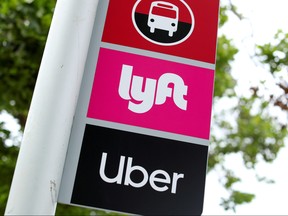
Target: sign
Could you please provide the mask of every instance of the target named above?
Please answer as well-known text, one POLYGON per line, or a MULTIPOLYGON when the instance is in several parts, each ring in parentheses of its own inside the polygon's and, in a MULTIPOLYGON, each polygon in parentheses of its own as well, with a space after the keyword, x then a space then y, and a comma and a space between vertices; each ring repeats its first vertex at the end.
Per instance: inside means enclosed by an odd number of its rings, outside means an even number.
POLYGON ((209 139, 210 123, 214 74, 213 70, 180 63, 163 60, 104 48, 100 48, 98 61, 87 114, 87 118, 97 119, 125 124, 153 129, 201 138, 209 139))
POLYGON ((196 145, 189 143, 124 131, 87 124, 85 130, 82 147, 71 199, 71 203, 86 206, 144 215, 190 215, 201 214, 201 210, 203 203, 207 156, 207 147, 202 145, 196 145))
POLYGON ((59 202, 69 204, 134 214, 151 215, 198 215, 202 213, 210 129, 215 63, 216 42, 219 1, 203 0, 199 1, 167 0, 163 1, 143 0, 125 1, 111 0, 109 1, 99 1, 98 9, 75 115, 59 196, 59 202))
POLYGON ((195 21, 194 20, 194 16, 192 11, 185 1, 137 1, 134 5, 132 13, 132 20, 135 28, 141 36, 151 42, 160 45, 173 45, 178 44, 186 40, 191 34, 194 28, 195 21))
MULTIPOLYGON (((169 32, 160 27, 155 27, 155 32, 145 36, 145 28, 136 22, 141 18, 136 18, 138 13, 139 14, 145 17, 149 12, 149 2, 157 2, 159 1, 145 0, 138 0, 125 1, 125 7, 123 2, 118 3, 117 0, 110 0, 109 8, 108 8, 102 40, 103 42, 152 51, 199 61, 215 64, 216 44, 217 39, 218 17, 219 0, 166 0, 165 2, 178 6, 179 10, 179 19, 183 25, 191 25, 191 27, 181 27, 182 25, 178 21, 178 26, 183 32, 183 28, 190 29, 185 31, 187 33, 173 33, 174 43, 169 38, 169 32), (165 47, 164 43, 161 38, 168 38, 168 43, 165 47), (178 34, 182 35, 180 40, 175 38, 178 34), (182 13, 181 8, 184 8, 184 13, 182 18, 182 13), (156 36, 159 39, 153 39, 154 33, 156 36), (159 43, 153 42, 158 40, 159 43)), ((143 25, 150 31, 148 24, 144 20, 143 25)))

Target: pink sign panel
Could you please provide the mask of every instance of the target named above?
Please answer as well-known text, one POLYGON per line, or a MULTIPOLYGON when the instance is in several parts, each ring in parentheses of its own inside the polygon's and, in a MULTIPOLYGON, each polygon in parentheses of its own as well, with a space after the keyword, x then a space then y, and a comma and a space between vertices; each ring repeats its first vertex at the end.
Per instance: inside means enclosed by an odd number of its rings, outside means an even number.
POLYGON ((87 117, 90 118, 131 125, 168 132, 200 138, 209 139, 214 76, 214 70, 197 67, 185 64, 179 63, 123 52, 113 50, 104 48, 100 48, 90 100, 87 117))

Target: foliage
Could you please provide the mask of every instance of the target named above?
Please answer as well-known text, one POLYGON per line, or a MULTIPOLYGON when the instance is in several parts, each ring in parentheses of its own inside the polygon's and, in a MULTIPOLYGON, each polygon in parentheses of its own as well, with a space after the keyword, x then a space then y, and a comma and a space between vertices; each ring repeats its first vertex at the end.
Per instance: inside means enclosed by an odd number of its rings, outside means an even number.
MULTIPOLYGON (((227 210, 231 209, 235 211, 237 205, 250 202, 255 196, 252 194, 236 190, 234 186, 242 180, 233 172, 224 166, 226 156, 238 153, 242 155, 243 163, 247 169, 254 169, 259 161, 272 162, 275 160, 279 151, 284 145, 284 140, 287 136, 287 121, 284 121, 275 115, 271 115, 272 112, 282 110, 287 116, 288 106, 288 95, 287 68, 288 60, 287 56, 288 44, 288 35, 280 31, 275 35, 274 42, 262 45, 257 45, 254 60, 263 63, 262 67, 267 68, 267 72, 270 72, 278 89, 281 93, 277 94, 266 87, 264 78, 258 86, 247 86, 251 92, 250 96, 237 95, 234 90, 237 84, 230 74, 231 70, 230 62, 234 59, 233 56, 237 53, 237 49, 232 46, 232 40, 228 40, 225 36, 218 37, 217 66, 215 84, 214 101, 219 102, 223 99, 226 103, 228 98, 232 98, 233 107, 225 109, 223 106, 221 111, 213 116, 213 124, 210 151, 208 166, 209 171, 217 167, 224 173, 224 180, 220 179, 221 184, 226 188, 229 195, 227 198, 222 198, 221 205, 227 210), (220 129, 222 134, 213 133, 213 129, 216 131, 220 129), (225 85, 220 87, 216 85, 225 85)), ((227 12, 228 8, 240 19, 244 18, 233 5, 229 5, 223 8, 227 12)), ((264 177, 259 177, 256 173, 256 178, 267 183, 273 183, 275 182, 264 177)))
MULTIPOLYGON (((279 89, 280 93, 276 95, 265 88, 265 79, 260 86, 249 86, 251 94, 247 97, 237 95, 235 89, 238 82, 231 76, 231 65, 239 49, 233 45, 233 40, 228 38, 224 35, 219 35, 218 42, 216 72, 214 92, 214 105, 218 104, 222 101, 228 99, 236 102, 229 108, 222 108, 220 112, 214 115, 209 159, 208 164, 209 172, 219 166, 224 175, 221 182, 228 192, 228 197, 222 199, 221 205, 226 209, 236 209, 237 205, 250 202, 254 198, 253 194, 236 190, 234 186, 242 181, 240 177, 225 167, 225 158, 229 155, 237 153, 242 155, 244 165, 249 169, 253 169, 260 160, 271 162, 276 158, 279 151, 284 145, 284 139, 287 135, 287 122, 282 122, 270 113, 271 109, 276 108, 287 113, 288 93, 287 72, 288 35, 279 30, 272 43, 256 46, 257 51, 254 57, 264 66, 274 79, 275 84, 279 89), (221 130, 221 136, 217 131, 221 130)), ((8 112, 17 120, 23 131, 40 63, 56 0, 2 0, 0 8, 0 112, 8 112)), ((4 212, 10 186, 18 152, 19 142, 11 134, 4 123, 0 122, 0 215, 4 212)), ((95 214, 110 215, 112 213, 68 206, 58 204, 56 215, 91 215, 95 214)), ((226 14, 233 12, 239 19, 244 18, 232 4, 221 6, 219 26, 223 27, 230 17, 226 14)), ((265 177, 259 177, 259 181, 265 180, 265 177)))
POLYGON ((288 51, 288 34, 284 34, 282 30, 279 30, 276 34, 273 41, 270 43, 266 44, 262 46, 258 45, 257 48, 259 49, 258 52, 258 56, 261 57, 261 61, 266 64, 270 67, 270 71, 273 73, 281 71, 282 68, 288 65, 288 59, 287 55, 288 51))
POLYGON ((230 63, 234 60, 234 56, 238 51, 231 43, 231 39, 227 39, 225 35, 223 35, 218 37, 218 47, 217 51, 216 68, 215 86, 214 91, 214 96, 216 100, 218 97, 229 96, 235 96, 234 88, 236 84, 236 82, 232 76, 231 75, 231 67, 230 63))
POLYGON ((16 163, 16 159, 18 154, 18 148, 13 146, 13 147, 8 148, 6 147, 4 142, 10 137, 10 131, 6 129, 5 130, 4 123, 0 122, 0 168, 1 166, 0 173, 1 178, 0 197, 0 208, 1 214, 4 208, 5 210, 5 205, 8 198, 8 194, 11 181, 12 181, 12 177, 14 169, 16 163))
POLYGON ((276 95, 270 94, 269 102, 280 108, 280 109, 288 113, 288 86, 287 77, 288 71, 287 73, 288 67, 288 33, 284 34, 280 29, 275 36, 273 42, 266 44, 262 46, 258 45, 256 50, 258 51, 257 55, 264 64, 268 65, 269 68, 274 79, 276 84, 280 89, 282 93, 280 95, 276 95))
POLYGON ((236 205, 241 205, 239 204, 247 203, 251 202, 255 195, 249 193, 245 193, 235 190, 230 190, 230 188, 228 188, 230 195, 229 199, 226 199, 222 198, 222 200, 221 204, 224 208, 226 210, 232 209, 232 210, 236 211, 236 205))
POLYGON ((1 2, 0 17, 0 63, 0 78, 1 82, 0 89, 1 94, 0 97, 0 110, 6 110, 21 122, 19 122, 22 126, 24 126, 33 90, 37 76, 39 65, 43 51, 50 23, 52 17, 53 7, 56 1, 37 1, 5 0, 1 2))

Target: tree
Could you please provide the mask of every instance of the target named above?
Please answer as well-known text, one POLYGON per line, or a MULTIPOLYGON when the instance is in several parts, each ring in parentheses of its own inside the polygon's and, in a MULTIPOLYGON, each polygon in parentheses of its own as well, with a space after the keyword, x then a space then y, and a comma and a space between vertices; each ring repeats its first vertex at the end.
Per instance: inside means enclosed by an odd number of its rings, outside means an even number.
MULTIPOLYGON (((251 93, 248 97, 237 95, 235 88, 237 81, 231 76, 231 65, 238 50, 233 44, 233 40, 228 38, 224 35, 219 35, 218 42, 214 100, 215 105, 224 99, 235 100, 235 105, 226 110, 220 111, 214 115, 213 120, 211 145, 208 166, 209 171, 219 167, 223 173, 224 179, 222 183, 229 193, 229 197, 223 198, 221 205, 226 209, 234 209, 237 205, 250 202, 253 198, 253 194, 235 190, 233 185, 242 179, 232 171, 226 168, 224 164, 226 156, 235 153, 242 154, 244 163, 247 169, 254 169, 260 158, 267 162, 271 162, 276 158, 279 151, 284 145, 284 139, 287 135, 287 122, 281 121, 271 114, 270 109, 275 108, 288 113, 287 101, 288 97, 288 84, 282 76, 283 68, 287 67, 288 34, 279 31, 275 36, 274 43, 259 46, 255 46, 256 51, 253 58, 269 71, 275 80, 275 85, 279 87, 281 93, 276 95, 265 88, 265 79, 260 86, 247 86, 251 93), (215 131, 221 129, 220 137, 215 131), (233 121, 227 118, 229 115, 233 117, 233 121)), ((53 12, 56 1, 42 0, 2 0, 0 9, 0 112, 6 112, 13 116, 21 127, 19 134, 20 138, 24 128, 33 91, 53 12)), ((0 214, 4 212, 20 144, 6 127, 5 123, 0 122, 0 181, 1 185, 0 192, 0 214)), ((232 4, 221 5, 219 28, 223 27, 228 21, 228 14, 232 13, 243 20, 243 17, 232 4)), ((90 210, 62 205, 58 205, 56 214, 86 215, 90 214, 90 210)), ((102 211, 101 214, 109 214, 102 211)))
MULTIPOLYGON (((266 87, 266 81, 264 78, 258 86, 247 86, 250 90, 250 95, 246 96, 238 95, 234 90, 237 85, 236 81, 230 76, 231 68, 229 63, 238 50, 232 46, 232 39, 228 40, 225 36, 218 37, 218 48, 216 70, 215 91, 214 98, 215 104, 219 103, 221 100, 229 98, 234 101, 234 105, 231 109, 226 109, 214 115, 214 126, 212 127, 212 140, 208 165, 210 170, 218 166, 223 173, 224 178, 221 182, 231 195, 227 198, 223 198, 221 204, 226 210, 231 209, 235 211, 236 205, 249 202, 254 198, 253 194, 238 191, 233 188, 234 184, 241 181, 240 177, 236 175, 234 171, 228 169, 224 166, 225 158, 231 154, 240 153, 243 159, 243 163, 247 169, 255 169, 256 164, 262 160, 270 163, 276 158, 279 151, 284 145, 284 138, 287 137, 287 121, 283 121, 278 116, 270 114, 275 110, 284 112, 287 117, 288 84, 285 80, 285 76, 287 77, 287 39, 288 34, 279 31, 275 36, 273 44, 255 45, 255 52, 251 59, 260 64, 271 74, 280 93, 277 94, 266 87), (221 129, 222 134, 217 136, 213 131, 213 129, 221 129), (226 117, 233 114, 235 122, 226 117)), ((227 13, 231 13, 236 16, 241 20, 246 18, 237 12, 237 8, 229 2, 226 6, 222 7, 220 19, 220 26, 227 21, 227 13)), ((259 181, 265 180, 268 184, 274 181, 256 175, 259 181)))

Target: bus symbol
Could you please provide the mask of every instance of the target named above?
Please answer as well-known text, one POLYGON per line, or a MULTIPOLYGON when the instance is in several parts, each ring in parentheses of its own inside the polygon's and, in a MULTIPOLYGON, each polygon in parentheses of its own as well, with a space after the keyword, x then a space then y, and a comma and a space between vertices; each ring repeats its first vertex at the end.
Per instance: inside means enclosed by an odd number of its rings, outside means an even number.
POLYGON ((156 28, 157 29, 168 31, 168 36, 172 37, 174 32, 176 32, 178 27, 179 11, 178 7, 173 4, 163 1, 155 1, 151 3, 151 4, 148 17, 148 23, 147 23, 150 28, 150 32, 154 34, 156 28))

